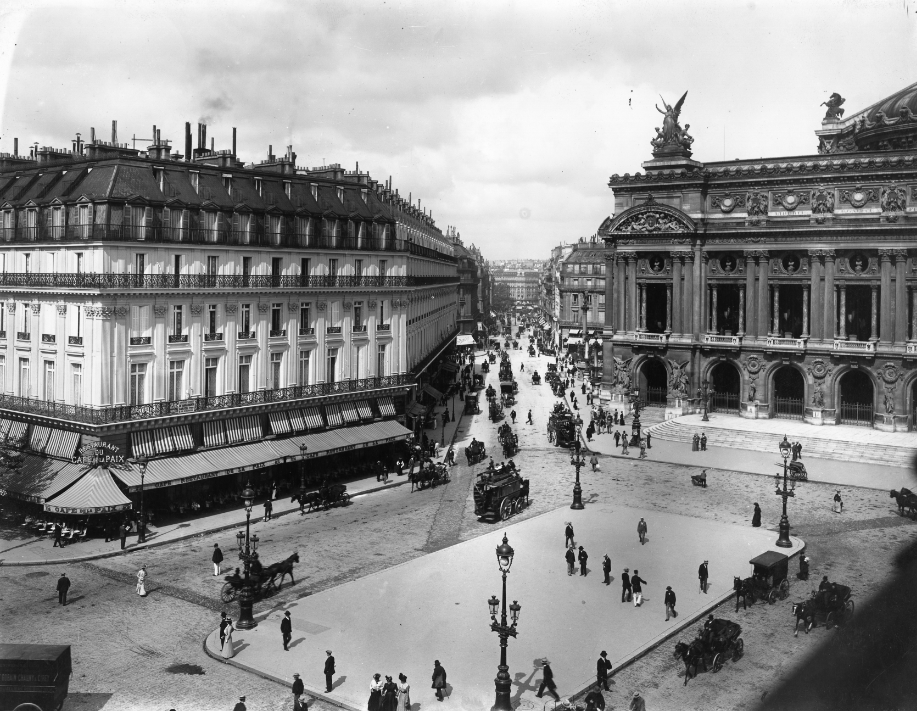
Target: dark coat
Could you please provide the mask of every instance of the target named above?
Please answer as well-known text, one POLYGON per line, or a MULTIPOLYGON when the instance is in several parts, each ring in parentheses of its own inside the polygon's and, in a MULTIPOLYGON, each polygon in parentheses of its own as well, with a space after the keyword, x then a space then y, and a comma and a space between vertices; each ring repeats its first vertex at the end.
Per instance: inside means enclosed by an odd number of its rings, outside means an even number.
POLYGON ((304 684, 300 678, 296 678, 292 685, 292 694, 297 695, 302 695, 304 692, 304 684))
POLYGON ((285 616, 281 622, 280 631, 284 634, 292 634, 292 628, 291 619, 285 616))
POLYGON ((221 550, 219 547, 215 547, 213 552, 212 559, 212 563, 218 564, 223 561, 223 555, 221 550))
POLYGON ((647 583, 647 581, 642 579, 637 575, 631 576, 631 585, 634 592, 642 592, 642 584, 647 583))
POLYGON ((543 667, 543 681, 546 687, 552 690, 555 689, 556 685, 553 679, 553 673, 549 665, 545 664, 543 667))
POLYGON ((597 661, 597 678, 602 679, 606 679, 608 671, 611 669, 612 665, 608 659, 604 657, 600 657, 597 661))
POLYGON ((708 568, 707 564, 703 563, 698 567, 698 577, 701 579, 708 579, 708 568))
POLYGON ((621 580, 623 588, 631 588, 631 582, 630 575, 626 572, 622 574, 621 580))
POLYGON ((565 537, 569 538, 573 538, 574 536, 574 531, 572 526, 568 524, 565 528, 565 537))
POLYGON ((676 603, 676 596, 673 590, 667 590, 665 594, 664 601, 665 604, 674 607, 676 603))
POLYGON ((588 558, 588 554, 584 549, 579 551, 578 555, 578 559, 580 563, 584 564, 587 562, 588 558))
POLYGON ((65 592, 70 589, 71 581, 65 576, 63 576, 58 579, 57 584, 57 592, 65 592))
POLYGON ((444 688, 446 684, 446 669, 441 665, 434 668, 434 671, 432 675, 432 679, 433 683, 432 688, 444 688))
POLYGON ((575 563, 576 557, 572 549, 568 548, 565 557, 567 563, 571 565, 575 563))
POLYGON ((603 561, 603 571, 605 574, 609 574, 611 569, 611 564, 610 560, 606 557, 603 561))
POLYGON ((329 655, 325 660, 324 669, 324 674, 335 674, 335 660, 333 656, 329 655))

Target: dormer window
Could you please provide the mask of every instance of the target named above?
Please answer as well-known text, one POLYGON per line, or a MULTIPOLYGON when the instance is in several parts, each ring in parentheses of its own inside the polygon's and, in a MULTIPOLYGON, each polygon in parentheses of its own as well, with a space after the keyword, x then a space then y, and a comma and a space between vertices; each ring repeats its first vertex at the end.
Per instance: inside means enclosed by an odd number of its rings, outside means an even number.
POLYGON ((189 175, 191 184, 196 193, 200 193, 199 186, 199 173, 196 171, 190 171, 189 175))
POLYGON ((225 190, 231 195, 232 189, 232 174, 223 174, 222 177, 222 183, 225 190))
POLYGON ((314 200, 318 201, 318 185, 316 184, 311 184, 310 188, 311 190, 311 194, 314 200))
POLYGON ((337 196, 338 200, 342 202, 343 202, 344 192, 343 188, 342 187, 338 187, 336 188, 337 196))
POLYGON ((262 197, 262 179, 260 178, 254 178, 254 183, 255 189, 258 195, 262 197))
POLYGON ((361 189, 361 197, 365 205, 368 201, 368 190, 366 189, 361 189))
POLYGON ((290 181, 284 181, 284 191, 287 198, 291 200, 292 194, 292 185, 290 181))
POLYGON ((158 186, 161 192, 164 192, 164 169, 161 167, 154 167, 153 172, 154 180, 158 186))

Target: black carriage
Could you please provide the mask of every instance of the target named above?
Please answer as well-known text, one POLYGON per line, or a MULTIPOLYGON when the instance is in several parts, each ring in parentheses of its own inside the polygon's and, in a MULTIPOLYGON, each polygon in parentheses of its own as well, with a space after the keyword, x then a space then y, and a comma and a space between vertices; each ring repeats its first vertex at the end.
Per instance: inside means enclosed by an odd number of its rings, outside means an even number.
POLYGON ((418 471, 410 474, 411 491, 420 490, 427 488, 434 488, 440 484, 447 484, 450 480, 448 466, 444 463, 434 463, 430 460, 426 466, 421 467, 418 471))
POLYGON ((504 408, 502 403, 496 399, 489 400, 489 419, 494 422, 496 422, 504 418, 504 408))
POLYGON ((834 626, 840 626, 850 619, 854 612, 855 606, 851 596, 851 589, 847 586, 836 583, 823 582, 817 590, 813 590, 810 599, 801 603, 793 603, 793 614, 795 618, 794 631, 794 636, 798 636, 798 623, 803 620, 806 634, 820 621, 824 622, 826 629, 830 629, 834 626))
POLYGON ((490 363, 486 360, 484 360, 481 364, 480 368, 482 373, 489 373, 490 367, 490 363))
POLYGON ((752 576, 741 582, 742 590, 736 582, 736 592, 743 592, 748 601, 753 604, 757 599, 766 600, 769 604, 773 604, 778 600, 785 600, 789 594, 788 569, 789 556, 773 551, 768 551, 748 561, 752 566, 752 576))
POLYGON ((789 472, 788 471, 789 477, 793 480, 807 481, 807 471, 804 463, 800 460, 795 461, 791 461, 788 466, 789 472))
MULTIPOLYGON (((292 572, 293 564, 299 562, 298 552, 294 554, 287 559, 264 568, 256 557, 250 566, 249 577, 255 600, 259 600, 269 597, 281 589, 285 576, 289 575, 295 585, 292 572)), ((221 589, 220 596, 221 601, 227 604, 232 602, 239 596, 244 585, 244 577, 239 574, 238 567, 233 574, 224 577, 225 582, 221 589)))
POLYGON ((496 391, 490 383, 485 390, 485 395, 488 400, 493 400, 496 396, 496 391))
POLYGON ((532 384, 535 385, 540 385, 541 383, 541 377, 537 371, 535 371, 532 376, 532 384))
POLYGON ((549 422, 552 427, 553 433, 553 441, 555 446, 567 448, 572 447, 577 440, 575 423, 571 413, 565 410, 556 411, 549 417, 549 422))
POLYGON ((474 439, 471 444, 465 448, 465 454, 469 467, 486 459, 487 456, 485 444, 474 439))
POLYGON ((72 674, 71 645, 24 644, 4 643, 0 645, 0 708, 4 711, 17 709, 47 711, 59 711, 63 706, 69 690, 69 684, 72 674))
POLYGON ((478 393, 469 392, 465 394, 464 405, 464 412, 469 415, 478 414, 481 412, 478 399, 478 393))
POLYGON ((475 504, 474 514, 480 517, 489 517, 498 520, 506 520, 513 514, 521 512, 529 503, 529 480, 523 479, 516 468, 507 464, 502 464, 492 470, 480 473, 474 487, 473 496, 475 504))
POLYGON ((691 643, 678 642, 675 647, 675 656, 681 658, 685 663, 685 686, 692 675, 690 671, 693 666, 695 677, 698 666, 703 665, 705 671, 711 670, 715 673, 721 670, 728 658, 737 661, 744 655, 744 641, 741 636, 742 630, 740 625, 730 620, 709 618, 691 643))

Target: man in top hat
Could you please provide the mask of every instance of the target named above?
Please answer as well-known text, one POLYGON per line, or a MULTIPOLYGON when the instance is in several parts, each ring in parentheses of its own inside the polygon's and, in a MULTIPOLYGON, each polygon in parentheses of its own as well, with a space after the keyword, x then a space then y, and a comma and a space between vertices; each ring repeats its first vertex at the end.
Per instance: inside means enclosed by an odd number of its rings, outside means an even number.
POLYGON ((324 671, 326 682, 326 693, 331 693, 332 689, 332 678, 335 672, 335 659, 330 649, 326 651, 326 658, 324 666, 324 671))
POLYGON ((291 612, 286 611, 280 626, 280 630, 282 634, 283 646, 284 651, 289 651, 288 646, 292 636, 291 612))
POLYGON ((244 695, 239 697, 239 700, 234 707, 233 711, 247 711, 247 708, 244 702, 246 698, 244 695))
POLYGON ((700 588, 701 591, 706 594, 707 593, 708 567, 708 560, 704 560, 702 564, 699 566, 698 573, 700 588))
POLYGON ((584 546, 579 546, 578 560, 580 565, 580 576, 587 576, 587 566, 588 554, 583 547, 584 546))
POLYGON ((597 684, 606 691, 609 691, 608 682, 608 673, 612 667, 611 663, 607 658, 607 652, 602 650, 600 657, 597 661, 597 684))
POLYGON ((219 628, 219 634, 221 645, 221 651, 224 645, 226 633, 226 629, 231 623, 227 616, 225 611, 221 613, 221 618, 219 628))

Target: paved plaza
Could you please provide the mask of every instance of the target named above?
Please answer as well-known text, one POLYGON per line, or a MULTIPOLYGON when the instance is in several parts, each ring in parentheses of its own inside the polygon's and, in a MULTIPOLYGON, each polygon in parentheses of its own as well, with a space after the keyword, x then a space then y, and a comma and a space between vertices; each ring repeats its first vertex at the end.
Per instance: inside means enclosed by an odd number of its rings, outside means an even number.
MULTIPOLYGON (((439 659, 448 671, 448 707, 477 710, 492 705, 499 652, 497 635, 489 630, 488 597, 501 594, 501 581, 494 552, 505 531, 515 551, 506 597, 522 604, 518 638, 509 640, 508 656, 515 700, 521 708, 541 708, 545 701, 534 697, 542 674, 535 660, 547 656, 551 661, 560 694, 567 697, 590 684, 599 652, 606 649, 614 669, 688 624, 731 593, 733 575, 750 575, 749 559, 774 547, 775 535, 772 531, 716 523, 696 518, 615 506, 612 502, 589 504, 583 512, 562 508, 514 525, 496 525, 491 533, 299 600, 260 617, 257 629, 235 633, 236 655, 232 664, 287 683, 294 672, 301 673, 308 693, 324 696, 322 668, 326 648, 334 651, 338 672, 330 699, 356 709, 364 709, 372 674, 408 675, 414 710, 436 704, 429 682, 434 659, 439 659), (566 520, 574 523, 577 545, 584 545, 590 556, 587 577, 566 575, 563 535, 566 520), (647 581, 642 608, 620 601, 620 574, 625 566, 647 581), (279 627, 285 609, 292 613, 293 641, 289 652, 283 652, 279 627), (677 593, 679 618, 666 622, 663 597, 667 584, 677 593), (698 591, 697 567, 705 559, 711 561, 709 594, 698 591), (606 552, 612 559, 612 585, 603 585, 601 563, 606 552), (640 545, 635 526, 642 515, 649 529, 645 545, 640 545)), ((208 649, 218 657, 220 640, 214 631, 207 640, 208 649)), ((335 565, 334 551, 312 551, 309 555, 325 555, 329 566, 335 565)), ((800 550, 802 542, 794 538, 790 555, 800 550)), ((716 614, 734 617, 728 606, 716 614)), ((754 664, 752 655, 736 664, 754 664)))

